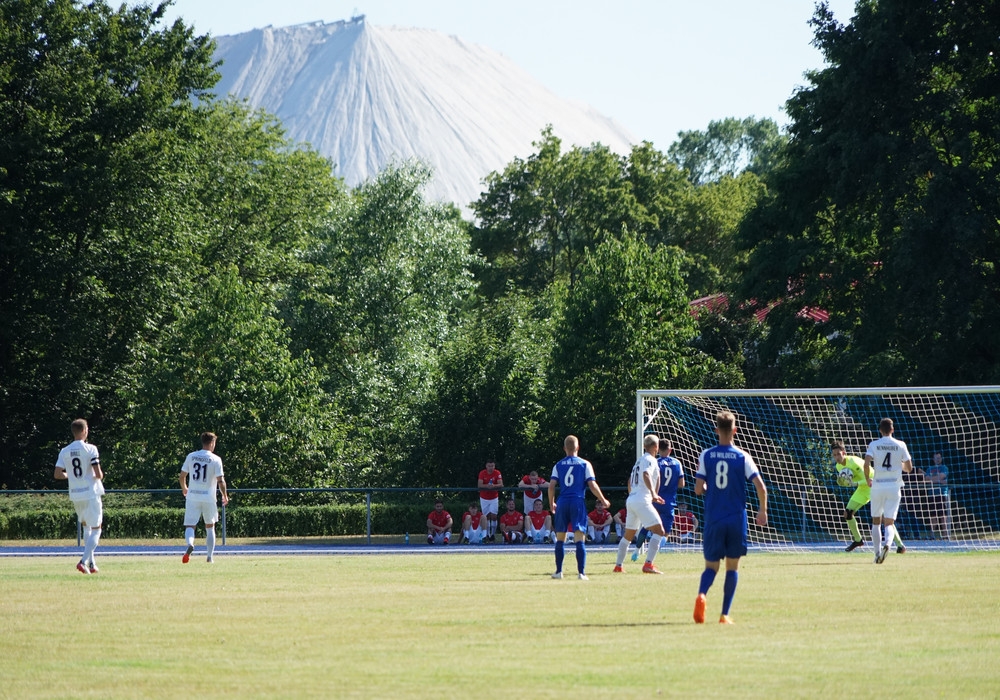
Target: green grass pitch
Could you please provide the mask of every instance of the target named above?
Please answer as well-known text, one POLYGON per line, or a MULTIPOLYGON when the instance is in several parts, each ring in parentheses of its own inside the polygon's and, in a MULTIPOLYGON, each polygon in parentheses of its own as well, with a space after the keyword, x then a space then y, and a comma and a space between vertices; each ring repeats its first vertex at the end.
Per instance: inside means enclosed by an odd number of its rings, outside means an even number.
POLYGON ((227 556, 221 547, 212 567, 198 553, 186 567, 178 557, 99 556, 100 574, 89 577, 76 573, 74 557, 0 558, 0 698, 70 697, 215 698, 276 697, 438 698, 695 697, 997 698, 1000 694, 1000 557, 995 553, 932 554, 911 551, 876 567, 868 554, 752 554, 743 560, 730 627, 717 624, 722 593, 721 574, 709 594, 708 624, 694 625, 691 615, 703 562, 697 554, 662 551, 656 562, 666 575, 644 575, 628 560, 625 574, 612 574, 613 552, 590 550, 587 581, 577 581, 572 548, 567 549, 565 580, 551 580, 552 553, 509 553, 499 546, 489 553, 405 554, 329 556, 227 556))

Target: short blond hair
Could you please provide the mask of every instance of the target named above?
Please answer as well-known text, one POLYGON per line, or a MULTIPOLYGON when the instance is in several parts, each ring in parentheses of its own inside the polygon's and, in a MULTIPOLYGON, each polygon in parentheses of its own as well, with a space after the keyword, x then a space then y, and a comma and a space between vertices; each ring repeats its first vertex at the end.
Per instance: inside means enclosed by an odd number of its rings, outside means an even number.
POLYGON ((731 411, 720 411, 716 416, 716 426, 720 431, 728 433, 732 432, 735 428, 736 424, 736 417, 731 411))
POLYGON ((657 447, 659 444, 659 437, 655 434, 647 434, 643 440, 643 445, 644 449, 648 449, 652 446, 656 445, 657 447))

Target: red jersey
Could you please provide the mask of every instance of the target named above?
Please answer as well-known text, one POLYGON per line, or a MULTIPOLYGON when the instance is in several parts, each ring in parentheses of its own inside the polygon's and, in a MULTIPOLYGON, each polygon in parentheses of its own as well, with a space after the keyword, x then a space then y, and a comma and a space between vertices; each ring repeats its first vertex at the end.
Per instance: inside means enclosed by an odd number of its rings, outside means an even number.
MULTIPOLYGON (((480 471, 478 479, 484 484, 494 485, 502 483, 502 479, 500 471, 496 468, 490 475, 486 469, 480 471)), ((499 494, 497 490, 480 490, 480 497, 485 500, 492 500, 498 498, 499 494)))
POLYGON ((503 525, 520 529, 522 528, 523 520, 523 515, 518 511, 514 511, 512 512, 508 511, 499 516, 499 522, 503 525))
POLYGON ((428 518, 435 527, 443 528, 448 526, 448 521, 451 517, 449 512, 445 510, 440 511, 434 510, 429 514, 428 518))
POLYGON ((528 517, 532 524, 533 530, 542 530, 545 524, 546 517, 549 516, 549 512, 544 510, 540 512, 536 512, 533 510, 528 512, 528 517))
POLYGON ((692 512, 688 511, 684 513, 675 513, 673 527, 673 531, 678 534, 682 535, 691 533, 694 529, 694 517, 692 512))
MULTIPOLYGON (((542 490, 539 488, 535 489, 524 489, 524 495, 531 500, 536 500, 542 497, 542 490)), ((526 475, 521 479, 521 484, 528 485, 538 485, 546 483, 542 478, 538 477, 538 480, 533 482, 530 475, 526 475)))
POLYGON ((613 517, 610 512, 606 510, 602 511, 595 509, 588 514, 588 518, 597 526, 603 526, 608 523, 613 517))
MULTIPOLYGON (((472 529, 480 529, 480 522, 483 516, 482 512, 477 512, 475 516, 471 516, 471 525, 472 529)), ((469 517, 471 515, 468 511, 463 514, 463 524, 466 517, 469 517)))
POLYGON ((621 522, 624 523, 627 517, 627 508, 621 508, 616 515, 621 522))

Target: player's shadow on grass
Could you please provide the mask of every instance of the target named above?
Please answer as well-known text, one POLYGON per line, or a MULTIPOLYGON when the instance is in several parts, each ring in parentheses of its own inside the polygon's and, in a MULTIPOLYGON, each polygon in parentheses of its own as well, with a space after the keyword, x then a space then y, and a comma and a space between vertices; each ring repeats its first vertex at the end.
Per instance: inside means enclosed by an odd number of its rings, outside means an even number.
POLYGON ((684 622, 668 621, 664 620, 659 622, 636 622, 602 623, 556 624, 549 626, 556 628, 571 628, 575 629, 584 628, 593 628, 600 629, 604 628, 611 629, 628 628, 651 627, 677 626, 681 625, 688 626, 690 622, 684 622))
MULTIPOLYGON (((839 559, 831 561, 790 561, 773 563, 774 566, 779 567, 783 566, 806 567, 831 566, 843 566, 845 559, 839 559)), ((866 562, 871 563, 871 554, 867 552, 866 562)), ((860 556, 852 558, 858 561, 862 561, 860 556)))

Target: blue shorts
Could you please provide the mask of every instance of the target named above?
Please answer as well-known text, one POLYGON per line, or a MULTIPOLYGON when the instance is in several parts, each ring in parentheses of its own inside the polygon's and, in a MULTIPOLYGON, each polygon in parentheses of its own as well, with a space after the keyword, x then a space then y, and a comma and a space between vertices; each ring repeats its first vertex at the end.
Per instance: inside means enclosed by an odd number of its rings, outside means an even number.
POLYGON ((730 520, 718 523, 706 524, 703 533, 703 548, 705 561, 715 562, 727 558, 739 558, 747 555, 747 524, 745 518, 741 521, 730 520))
POLYGON ((660 516, 663 528, 665 533, 669 534, 671 531, 674 519, 674 506, 668 503, 660 504, 654 503, 654 507, 660 516))
POLYGON ((586 532, 588 515, 585 499, 572 498, 564 501, 557 499, 557 504, 554 521, 554 531, 558 533, 570 531, 570 526, 573 531, 586 532))

